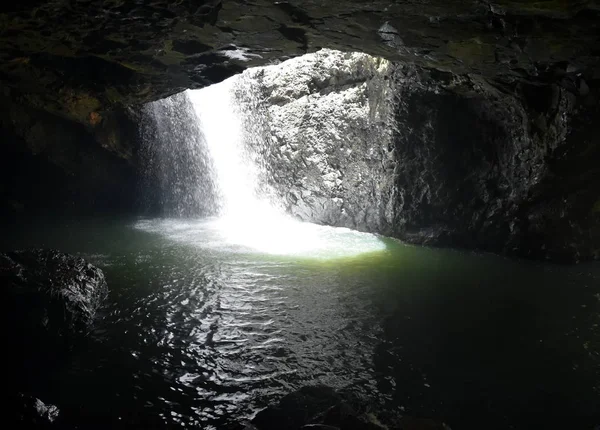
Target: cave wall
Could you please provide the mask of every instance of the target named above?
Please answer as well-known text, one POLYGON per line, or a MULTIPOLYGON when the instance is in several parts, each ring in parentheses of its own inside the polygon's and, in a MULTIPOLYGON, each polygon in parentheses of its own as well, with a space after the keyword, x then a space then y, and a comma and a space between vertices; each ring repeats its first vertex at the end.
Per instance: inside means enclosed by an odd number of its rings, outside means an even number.
POLYGON ((278 190, 287 211, 302 220, 381 233, 412 243, 469 248, 542 259, 562 261, 597 258, 600 247, 599 230, 596 151, 597 133, 592 126, 596 102, 593 79, 581 91, 583 78, 575 74, 563 77, 572 81, 572 91, 558 85, 535 85, 519 83, 513 86, 493 86, 485 80, 473 76, 452 74, 379 59, 365 54, 350 54, 325 50, 275 66, 245 71, 238 97, 246 105, 248 136, 261 136, 261 142, 246 142, 260 152, 270 176, 266 179, 278 190))
POLYGON ((324 48, 362 52, 390 60, 461 74, 471 74, 506 83, 521 81, 546 83, 556 81, 556 73, 563 69, 590 71, 598 77, 600 33, 600 8, 595 0, 565 1, 546 0, 538 1, 497 0, 489 1, 406 0, 401 2, 352 0, 344 1, 289 0, 276 2, 261 0, 248 1, 242 0, 138 0, 34 1, 10 2, 0 6, 0 79, 11 88, 22 92, 30 105, 81 122, 86 122, 90 114, 125 105, 145 103, 191 88, 199 88, 222 80, 249 67, 263 66, 324 48))
POLYGON ((98 116, 93 124, 85 126, 19 102, 19 98, 5 89, 0 101, 0 146, 2 153, 0 157, 0 216, 16 216, 34 214, 106 213, 130 212, 134 210, 134 199, 137 183, 137 169, 133 162, 137 132, 135 122, 122 111, 115 111, 104 117, 98 116))
POLYGON ((581 92, 581 76, 572 75, 572 91, 557 85, 538 85, 518 84, 511 88, 497 87, 471 76, 458 77, 427 71, 419 76, 401 74, 396 93, 396 207, 393 235, 409 242, 470 248, 556 261, 573 261, 599 258, 598 177, 596 144, 598 135, 591 118, 599 119, 597 107, 597 82, 593 81, 581 92), (426 85, 414 87, 414 80, 426 85))

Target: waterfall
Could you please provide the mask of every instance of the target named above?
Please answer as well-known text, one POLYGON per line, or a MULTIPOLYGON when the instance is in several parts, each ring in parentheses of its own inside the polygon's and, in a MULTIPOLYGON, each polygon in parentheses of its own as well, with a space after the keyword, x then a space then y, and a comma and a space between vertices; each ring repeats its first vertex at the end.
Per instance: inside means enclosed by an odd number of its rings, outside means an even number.
POLYGON ((145 180, 146 200, 153 211, 165 216, 203 216, 214 215, 219 212, 220 205, 217 197, 213 165, 206 144, 206 140, 198 122, 194 108, 186 94, 183 93, 145 105, 142 112, 141 135, 144 144, 141 155, 145 166, 145 180))
POLYGON ((245 85, 239 74, 219 84, 199 90, 188 90, 186 94, 195 110, 200 128, 206 140, 206 145, 214 167, 214 179, 219 197, 221 217, 236 221, 263 218, 271 218, 282 213, 272 190, 263 179, 266 173, 261 167, 265 164, 259 160, 258 148, 260 144, 255 143, 250 147, 246 145, 247 131, 245 125, 245 119, 250 113, 240 111, 247 104, 236 95, 236 90, 245 85))
POLYGON ((159 233, 175 240, 202 247, 220 248, 229 251, 247 251, 318 258, 334 258, 381 250, 386 247, 376 236, 347 229, 322 226, 299 221, 284 213, 283 207, 270 183, 264 155, 269 143, 267 137, 261 134, 263 115, 256 107, 252 86, 242 74, 201 90, 190 90, 171 98, 152 103, 146 107, 143 128, 147 170, 160 195, 161 214, 173 217, 197 217, 193 219, 176 219, 145 220, 137 223, 136 227, 147 231, 159 233))

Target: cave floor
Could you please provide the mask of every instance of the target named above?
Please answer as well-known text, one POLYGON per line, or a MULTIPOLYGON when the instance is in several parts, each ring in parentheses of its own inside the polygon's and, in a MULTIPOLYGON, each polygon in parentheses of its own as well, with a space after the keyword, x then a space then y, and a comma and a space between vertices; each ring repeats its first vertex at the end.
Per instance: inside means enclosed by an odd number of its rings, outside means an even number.
POLYGON ((198 235, 194 244, 139 227, 140 220, 107 218, 58 220, 37 218, 4 225, 0 231, 2 250, 30 247, 51 247, 82 256, 105 271, 111 293, 92 334, 61 363, 45 363, 22 378, 28 389, 45 401, 59 406, 64 417, 83 428, 147 428, 176 425, 186 428, 220 428, 259 409, 301 386, 319 383, 366 395, 382 409, 444 421, 454 429, 592 428, 600 422, 600 264, 563 266, 513 260, 491 255, 411 246, 381 238, 381 248, 357 255, 331 259, 272 254, 220 248, 203 239, 201 231, 181 230, 181 236, 198 235))

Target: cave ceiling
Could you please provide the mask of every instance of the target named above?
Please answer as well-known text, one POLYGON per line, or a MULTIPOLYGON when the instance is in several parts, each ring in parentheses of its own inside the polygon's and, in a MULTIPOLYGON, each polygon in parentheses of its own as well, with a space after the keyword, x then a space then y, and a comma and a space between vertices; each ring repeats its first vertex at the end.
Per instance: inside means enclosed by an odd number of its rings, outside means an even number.
POLYGON ((569 76, 585 76, 587 80, 600 80, 600 4, 596 1, 543 0, 537 1, 500 0, 496 1, 417 0, 407 1, 308 1, 213 1, 190 1, 59 0, 49 1, 25 0, 0 5, 0 76, 3 92, 28 104, 82 122, 94 122, 95 113, 114 106, 147 102, 190 88, 199 88, 224 79, 249 67, 270 64, 324 48, 361 52, 456 74, 469 74, 506 88, 518 83, 569 85, 569 76))

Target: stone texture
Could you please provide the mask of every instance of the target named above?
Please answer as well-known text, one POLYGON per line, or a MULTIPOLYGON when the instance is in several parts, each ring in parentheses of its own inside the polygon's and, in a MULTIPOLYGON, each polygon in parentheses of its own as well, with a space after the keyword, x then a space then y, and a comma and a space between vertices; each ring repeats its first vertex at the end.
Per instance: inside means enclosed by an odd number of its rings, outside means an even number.
POLYGON ((97 310, 107 293, 107 285, 102 271, 88 263, 83 259, 56 251, 39 249, 39 250, 18 251, 0 254, 0 278, 3 288, 3 316, 8 320, 14 336, 19 342, 29 344, 67 340, 75 336, 86 334, 91 327, 97 310))
POLYGON ((90 113, 115 105, 146 102, 190 88, 208 85, 249 67, 268 64, 326 47, 346 51, 358 51, 389 59, 460 74, 469 73, 504 82, 560 82, 560 74, 572 70, 596 73, 598 62, 599 6, 594 0, 570 2, 552 0, 535 2, 504 0, 467 2, 442 0, 389 2, 291 0, 282 2, 225 0, 186 1, 160 1, 82 0, 68 2, 53 0, 48 2, 30 1, 8 4, 0 8, 0 75, 4 84, 22 92, 30 104, 82 122, 89 121, 90 113))
POLYGON ((393 116, 392 89, 387 80, 394 68, 390 62, 363 54, 324 50, 317 53, 290 60, 276 66, 246 71, 238 83, 238 98, 244 106, 241 111, 247 113, 248 145, 256 152, 262 153, 269 180, 283 199, 285 209, 296 217, 314 222, 381 232, 387 230, 391 215, 389 207, 393 177, 386 168, 391 166, 391 152, 393 132, 393 116), (253 136, 261 136, 262 140, 252 142, 253 136))
POLYGON ((283 397, 279 402, 260 411, 251 422, 245 426, 243 430, 275 430, 282 429, 295 430, 299 429, 334 430, 449 430, 448 426, 443 423, 428 419, 420 419, 389 414, 378 414, 376 406, 367 400, 348 393, 340 392, 326 386, 306 386, 283 397))
POLYGON ((574 94, 559 86, 537 86, 521 83, 509 88, 490 85, 487 81, 471 76, 439 75, 426 71, 417 74, 400 72, 396 79, 396 107, 395 166, 396 189, 393 235, 410 242, 480 249, 540 259, 551 259, 555 261, 574 261, 599 257, 600 247, 598 217, 593 208, 597 199, 597 168, 580 160, 582 151, 595 158, 596 151, 593 137, 597 133, 590 124, 581 128, 581 110, 590 114, 584 97, 574 94), (589 138, 580 138, 582 132, 589 138))
POLYGON ((54 250, 46 249, 32 249, 4 253, 0 253, 0 283, 3 295, 1 310, 5 330, 3 340, 3 364, 8 371, 3 379, 3 389, 6 400, 3 404, 7 410, 3 422, 9 428, 45 429, 66 427, 57 423, 60 417, 58 407, 43 402, 36 397, 44 393, 43 386, 63 369, 70 355, 85 343, 85 338, 92 328, 99 309, 107 295, 107 285, 103 272, 83 259, 54 250))
MULTIPOLYGON (((0 7, 0 85, 6 112, 1 116, 8 156, 2 157, 1 210, 15 213, 33 206, 79 206, 83 200, 110 209, 135 201, 137 149, 131 130, 138 116, 122 106, 138 105, 191 88, 203 87, 254 66, 263 66, 324 48, 363 52, 393 62, 390 89, 379 82, 387 63, 367 65, 362 77, 341 68, 325 81, 314 77, 297 86, 298 94, 273 89, 271 117, 290 123, 291 131, 274 133, 284 150, 278 160, 297 157, 308 162, 305 182, 278 177, 298 192, 286 194, 286 204, 296 215, 326 223, 353 226, 394 235, 410 242, 469 247, 555 260, 598 258, 598 135, 595 124, 599 117, 600 10, 597 1, 472 1, 333 2, 293 0, 281 2, 222 0, 190 1, 53 0, 9 3, 0 7), (363 119, 367 100, 395 98, 393 137, 386 134, 361 145, 367 131, 377 133, 376 123, 389 121, 389 111, 369 104, 369 120, 363 119), (354 122, 334 123, 335 114, 322 124, 309 115, 295 117, 290 108, 327 117, 320 107, 344 101, 357 108, 347 114, 354 122), (327 149, 295 149, 293 131, 322 133, 338 143, 327 149), (347 141, 319 128, 324 123, 352 136, 347 141), (323 158, 343 160, 348 169, 320 163, 323 158), (356 175, 366 169, 373 174, 365 182, 356 175), (352 177, 360 185, 353 193, 348 186, 352 177), (357 149, 347 157, 344 152, 349 144, 357 149), (48 123, 62 124, 55 130, 48 123)), ((324 63, 317 72, 329 71, 330 66, 324 63)))
POLYGON ((581 150, 594 155, 594 129, 583 124, 580 115, 593 115, 585 104, 596 87, 577 97, 561 86, 537 86, 521 83, 509 88, 490 84, 487 80, 469 75, 459 75, 390 62, 361 54, 349 54, 325 50, 280 64, 244 72, 236 92, 246 116, 247 144, 262 156, 268 174, 265 179, 279 192, 287 212, 308 221, 381 233, 414 243, 469 248, 559 261, 598 258, 600 244, 596 206, 597 167, 581 160, 581 150), (574 162, 581 167, 573 171, 574 162))
POLYGON ((3 425, 9 428, 32 429, 44 429, 61 428, 55 424, 60 413, 59 409, 55 406, 50 404, 46 404, 39 399, 25 394, 19 393, 20 394, 7 396, 9 398, 2 404, 6 408, 3 420, 3 425))

